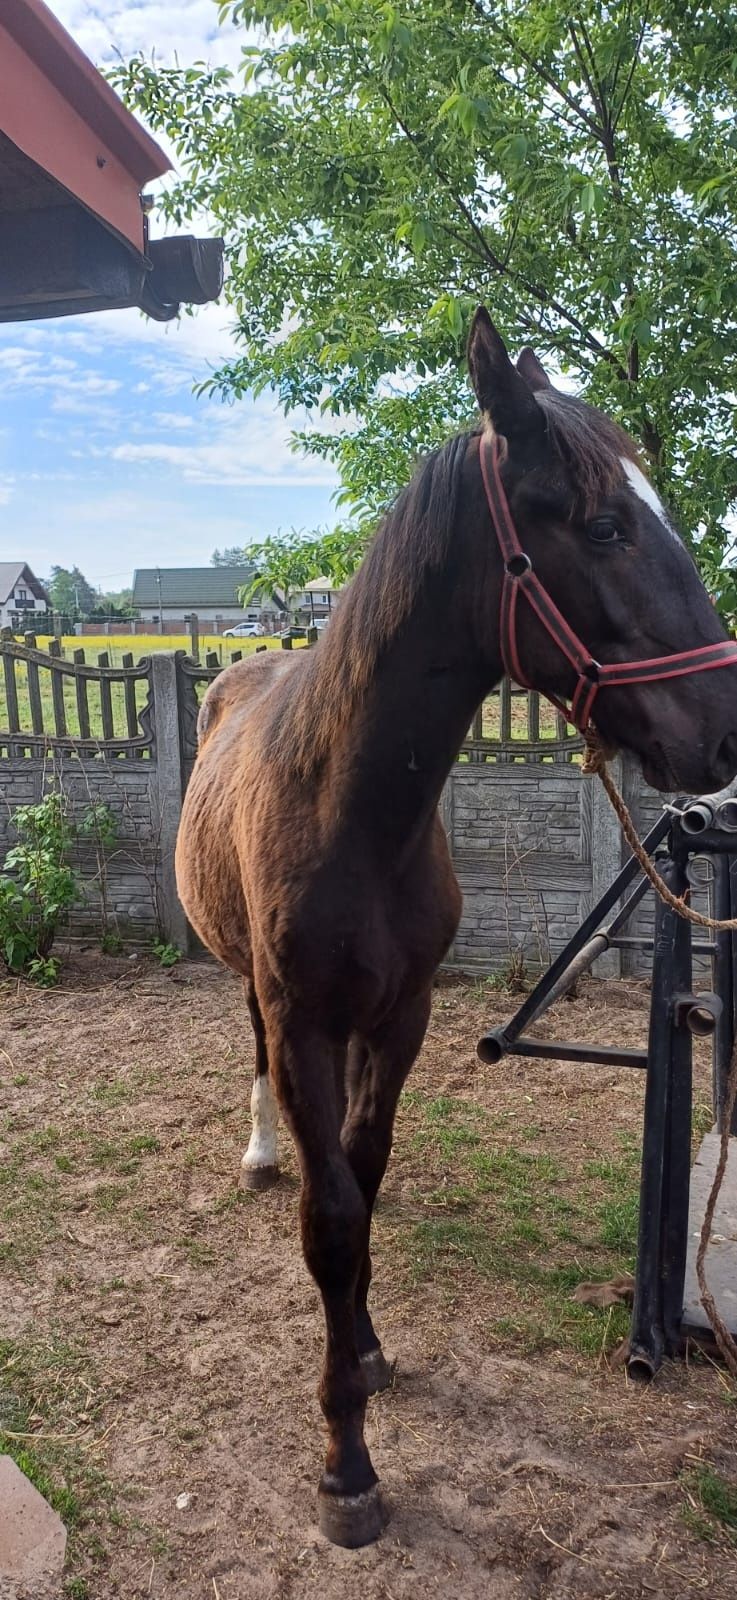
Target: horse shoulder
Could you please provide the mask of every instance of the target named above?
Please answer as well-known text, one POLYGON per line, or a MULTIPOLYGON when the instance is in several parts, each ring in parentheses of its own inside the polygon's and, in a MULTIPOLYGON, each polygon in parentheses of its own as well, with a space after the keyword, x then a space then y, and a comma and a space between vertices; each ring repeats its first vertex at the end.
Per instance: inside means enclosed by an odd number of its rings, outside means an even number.
POLYGON ((303 652, 288 654, 276 651, 265 651, 232 664, 217 675, 206 691, 199 712, 197 725, 198 749, 202 749, 218 726, 236 710, 255 708, 298 663, 303 652))

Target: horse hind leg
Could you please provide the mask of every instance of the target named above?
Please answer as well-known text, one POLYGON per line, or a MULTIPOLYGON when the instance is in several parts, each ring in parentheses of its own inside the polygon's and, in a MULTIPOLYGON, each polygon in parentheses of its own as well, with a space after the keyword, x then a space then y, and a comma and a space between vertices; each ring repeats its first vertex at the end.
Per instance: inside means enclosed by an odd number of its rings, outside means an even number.
POLYGON ((249 1144, 241 1162, 239 1178, 239 1188, 258 1191, 268 1189, 279 1180, 278 1152, 277 1147, 278 1107, 268 1070, 268 1057, 265 1028, 253 981, 246 978, 245 983, 247 1003, 255 1038, 256 1052, 256 1065, 250 1104, 252 1120, 252 1129, 249 1144))

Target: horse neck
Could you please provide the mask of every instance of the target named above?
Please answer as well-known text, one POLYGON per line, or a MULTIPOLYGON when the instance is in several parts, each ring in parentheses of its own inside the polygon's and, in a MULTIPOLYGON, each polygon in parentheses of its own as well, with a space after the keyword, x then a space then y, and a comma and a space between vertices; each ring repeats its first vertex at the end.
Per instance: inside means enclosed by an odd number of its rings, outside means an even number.
POLYGON ((400 856, 423 834, 433 817, 446 779, 480 702, 501 675, 502 665, 495 626, 489 627, 489 615, 498 616, 498 579, 487 543, 459 525, 446 566, 428 574, 413 608, 394 640, 385 649, 330 764, 330 792, 341 814, 358 822, 379 841, 382 855, 400 856))

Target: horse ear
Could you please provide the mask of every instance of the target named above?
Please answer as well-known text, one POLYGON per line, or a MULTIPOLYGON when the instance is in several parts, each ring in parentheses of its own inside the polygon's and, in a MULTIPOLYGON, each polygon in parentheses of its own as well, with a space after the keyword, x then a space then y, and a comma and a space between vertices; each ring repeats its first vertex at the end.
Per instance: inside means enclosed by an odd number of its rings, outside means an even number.
POLYGON ((552 387, 549 379, 542 365, 530 346, 523 348, 518 357, 516 365, 518 370, 533 391, 540 390, 552 387))
POLYGON ((481 411, 489 417, 497 433, 506 436, 522 430, 528 430, 533 422, 540 423, 542 419, 529 385, 511 362, 503 341, 485 308, 481 305, 475 313, 470 332, 468 348, 468 364, 471 381, 481 411))

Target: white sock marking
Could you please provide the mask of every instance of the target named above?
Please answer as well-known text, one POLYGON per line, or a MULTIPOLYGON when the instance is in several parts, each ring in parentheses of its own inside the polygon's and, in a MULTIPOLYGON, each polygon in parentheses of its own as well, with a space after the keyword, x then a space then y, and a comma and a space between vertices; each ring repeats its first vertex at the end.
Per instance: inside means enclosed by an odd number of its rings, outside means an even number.
POLYGON ((634 461, 629 458, 621 458, 622 467, 631 487, 640 500, 648 506, 655 514, 663 526, 673 538, 680 542, 679 537, 672 525, 654 487, 634 461))
POLYGON ((277 1148, 278 1104, 268 1074, 264 1074, 255 1078, 251 1096, 252 1131, 247 1151, 243 1157, 242 1166, 249 1169, 277 1166, 277 1148))

